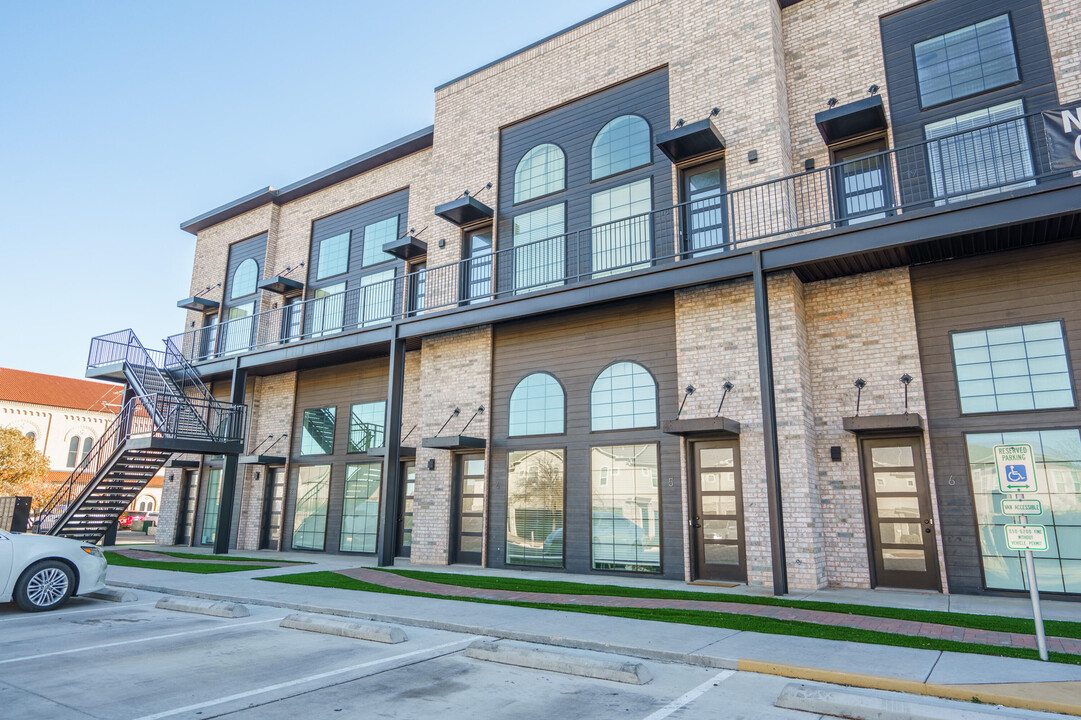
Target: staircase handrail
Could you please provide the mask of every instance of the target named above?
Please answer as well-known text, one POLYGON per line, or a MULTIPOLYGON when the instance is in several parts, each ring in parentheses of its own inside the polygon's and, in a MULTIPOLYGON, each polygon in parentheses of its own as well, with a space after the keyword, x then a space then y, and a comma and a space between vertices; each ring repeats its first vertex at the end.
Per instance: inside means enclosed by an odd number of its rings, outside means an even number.
POLYGON ((173 376, 173 366, 179 368, 176 372, 181 375, 184 384, 177 384, 183 394, 187 386, 196 387, 203 399, 213 404, 222 402, 215 399, 202 381, 198 373, 180 350, 169 337, 164 339, 165 348, 163 370, 173 376))

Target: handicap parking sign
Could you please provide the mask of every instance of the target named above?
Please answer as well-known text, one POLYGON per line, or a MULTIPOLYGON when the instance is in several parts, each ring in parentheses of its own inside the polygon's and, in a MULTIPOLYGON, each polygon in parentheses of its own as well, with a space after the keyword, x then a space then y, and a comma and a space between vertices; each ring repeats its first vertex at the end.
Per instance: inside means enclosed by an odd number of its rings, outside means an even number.
POLYGON ((1034 470, 1034 455, 1031 445, 1022 443, 1010 445, 995 445, 994 452, 998 472, 999 490, 1004 493, 1016 493, 1037 492, 1036 478, 1034 470))

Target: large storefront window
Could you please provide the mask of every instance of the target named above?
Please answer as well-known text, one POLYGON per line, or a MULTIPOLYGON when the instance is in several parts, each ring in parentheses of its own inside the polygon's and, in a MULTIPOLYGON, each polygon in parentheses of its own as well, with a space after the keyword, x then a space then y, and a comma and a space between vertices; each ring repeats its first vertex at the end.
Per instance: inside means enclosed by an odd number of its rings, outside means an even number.
POLYGON ((562 567, 563 561, 564 452, 560 450, 534 450, 528 451, 510 452, 508 460, 507 536, 506 563, 511 564, 562 567))
POLYGON ((294 518, 294 528, 292 542, 292 549, 324 550, 331 465, 321 466, 307 466, 299 468, 294 518))
POLYGON ((660 572, 660 520, 658 478, 658 452, 656 444, 597 447, 591 448, 592 548, 592 565, 593 569, 644 572, 660 572))
POLYGON ((375 552, 378 527, 378 519, 382 465, 378 463, 346 464, 346 475, 340 546, 341 552, 375 552))
POLYGON ((1020 432, 965 434, 979 530, 985 584, 988 589, 1025 590, 1028 586, 1024 573, 1023 553, 1007 549, 1003 526, 1014 523, 1014 517, 1002 514, 1001 502, 1009 498, 998 491, 998 478, 992 447, 998 444, 1028 443, 1032 445, 1035 457, 1038 491, 1024 496, 1040 500, 1044 514, 1029 517, 1029 523, 1043 525, 1047 528, 1048 550, 1033 552, 1038 583, 1040 591, 1081 593, 1081 430, 1069 429, 1020 432))

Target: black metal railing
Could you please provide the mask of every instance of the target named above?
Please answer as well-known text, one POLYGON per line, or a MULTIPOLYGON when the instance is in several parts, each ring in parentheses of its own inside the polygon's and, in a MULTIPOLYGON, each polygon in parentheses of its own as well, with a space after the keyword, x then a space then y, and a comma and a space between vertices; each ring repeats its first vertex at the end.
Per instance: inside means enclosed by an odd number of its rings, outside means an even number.
POLYGON ((378 326, 432 312, 592 281, 635 270, 654 269, 748 247, 756 243, 868 222, 1027 186, 1069 174, 1051 172, 1040 114, 1000 118, 984 126, 939 133, 926 141, 725 192, 560 235, 515 244, 481 255, 291 304, 172 336, 167 345, 186 360, 197 362, 378 326))

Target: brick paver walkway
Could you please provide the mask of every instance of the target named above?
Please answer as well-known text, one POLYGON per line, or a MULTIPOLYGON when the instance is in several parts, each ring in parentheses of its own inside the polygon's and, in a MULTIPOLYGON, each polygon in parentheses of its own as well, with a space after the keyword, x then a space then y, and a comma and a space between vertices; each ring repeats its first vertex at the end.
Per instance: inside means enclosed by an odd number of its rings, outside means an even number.
MULTIPOLYGON (((689 610, 736 614, 803 622, 954 641, 1020 648, 1036 649, 1035 635, 983 630, 907 620, 863 616, 806 609, 733 602, 541 593, 471 588, 412 579, 391 573, 363 568, 337 571, 354 579, 391 588, 457 597, 505 601, 629 608, 689 610)), ((1048 651, 1081 655, 1081 639, 1048 637, 1048 651)))

